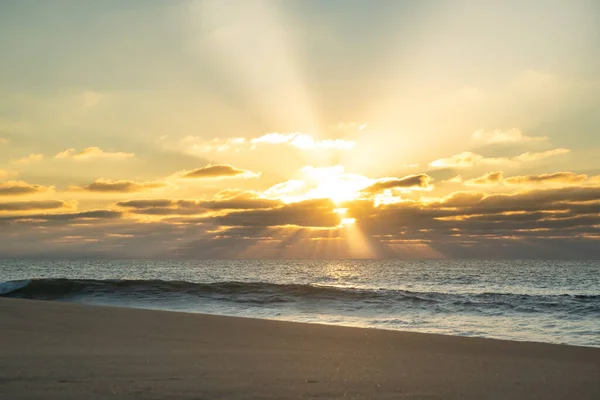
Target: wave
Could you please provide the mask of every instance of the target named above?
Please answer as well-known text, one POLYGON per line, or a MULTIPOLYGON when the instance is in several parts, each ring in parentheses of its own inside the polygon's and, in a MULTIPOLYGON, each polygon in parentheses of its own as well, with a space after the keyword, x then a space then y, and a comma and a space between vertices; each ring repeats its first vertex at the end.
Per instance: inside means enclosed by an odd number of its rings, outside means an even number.
POLYGON ((32 281, 30 280, 16 280, 18 281, 14 281, 0 282, 0 296, 5 295, 23 288, 29 285, 32 281))
POLYGON ((46 298, 58 298, 84 294, 134 294, 155 295, 159 296, 171 294, 236 296, 253 295, 269 297, 273 302, 290 300, 294 297, 299 297, 337 300, 366 300, 381 297, 380 291, 297 284, 278 284, 259 282, 245 282, 231 281, 208 283, 197 283, 185 281, 145 280, 106 280, 84 279, 36 279, 16 281, 0 282, 0 295, 11 297, 46 298))
POLYGON ((190 297, 241 303, 268 304, 310 302, 318 301, 322 304, 342 302, 360 307, 434 307, 451 312, 459 309, 463 310, 484 311, 491 309, 507 309, 524 312, 539 312, 551 309, 555 311, 562 309, 566 312, 600 313, 600 295, 535 295, 500 293, 493 292, 474 294, 459 294, 435 292, 415 292, 403 290, 346 288, 300 284, 279 284, 260 282, 242 282, 232 281, 208 283, 197 283, 185 281, 144 280, 49 279, 31 279, 27 280, 0 282, 0 296, 22 298, 75 301, 87 297, 110 297, 156 301, 181 297, 190 297))

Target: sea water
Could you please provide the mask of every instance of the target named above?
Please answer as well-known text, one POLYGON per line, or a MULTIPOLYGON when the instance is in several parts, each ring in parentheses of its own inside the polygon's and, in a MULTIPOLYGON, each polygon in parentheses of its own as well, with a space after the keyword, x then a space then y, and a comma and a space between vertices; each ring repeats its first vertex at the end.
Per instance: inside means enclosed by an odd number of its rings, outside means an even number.
POLYGON ((105 260, 0 260, 0 296, 167 310, 399 330, 600 347, 600 261, 410 261, 388 260, 237 260, 233 261, 105 260))

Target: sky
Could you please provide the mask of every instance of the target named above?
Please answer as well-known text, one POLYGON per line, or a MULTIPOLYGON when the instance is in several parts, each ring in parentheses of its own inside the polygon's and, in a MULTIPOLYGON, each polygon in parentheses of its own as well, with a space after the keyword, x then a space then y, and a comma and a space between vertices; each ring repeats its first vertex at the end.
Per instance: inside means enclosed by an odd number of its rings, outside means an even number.
POLYGON ((239 0, 104 0, 0 0, 0 257, 169 258, 379 258, 600 259, 600 4, 594 0, 471 1, 239 0))

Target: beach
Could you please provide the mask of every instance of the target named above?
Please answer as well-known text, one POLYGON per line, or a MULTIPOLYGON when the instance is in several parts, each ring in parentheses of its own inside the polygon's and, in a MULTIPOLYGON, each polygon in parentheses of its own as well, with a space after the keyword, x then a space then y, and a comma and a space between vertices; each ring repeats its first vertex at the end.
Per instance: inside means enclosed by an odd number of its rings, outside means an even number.
POLYGON ((596 348, 415 333, 196 314, 84 305, 69 303, 2 298, 0 302, 0 398, 5 399, 300 399, 308 398, 333 399, 359 398, 365 399, 600 399, 600 349, 596 348))

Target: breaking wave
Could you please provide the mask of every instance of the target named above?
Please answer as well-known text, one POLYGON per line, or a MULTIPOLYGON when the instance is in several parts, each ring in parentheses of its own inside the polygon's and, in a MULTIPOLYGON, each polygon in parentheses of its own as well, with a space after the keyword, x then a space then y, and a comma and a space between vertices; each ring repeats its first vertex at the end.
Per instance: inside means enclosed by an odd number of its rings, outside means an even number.
POLYGON ((458 309, 462 311, 482 312, 511 311, 531 313, 548 311, 584 314, 600 313, 600 295, 531 295, 488 292, 475 294, 463 294, 432 292, 415 292, 403 290, 347 288, 299 284, 280 284, 257 282, 239 282, 233 281, 209 283, 198 283, 183 281, 145 280, 45 279, 24 280, 0 282, 0 296, 18 298, 73 301, 84 298, 143 299, 147 301, 157 301, 181 298, 243 303, 253 303, 259 305, 275 305, 279 303, 312 303, 317 302, 321 305, 344 303, 347 307, 401 307, 436 308, 440 311, 454 312, 458 309))

